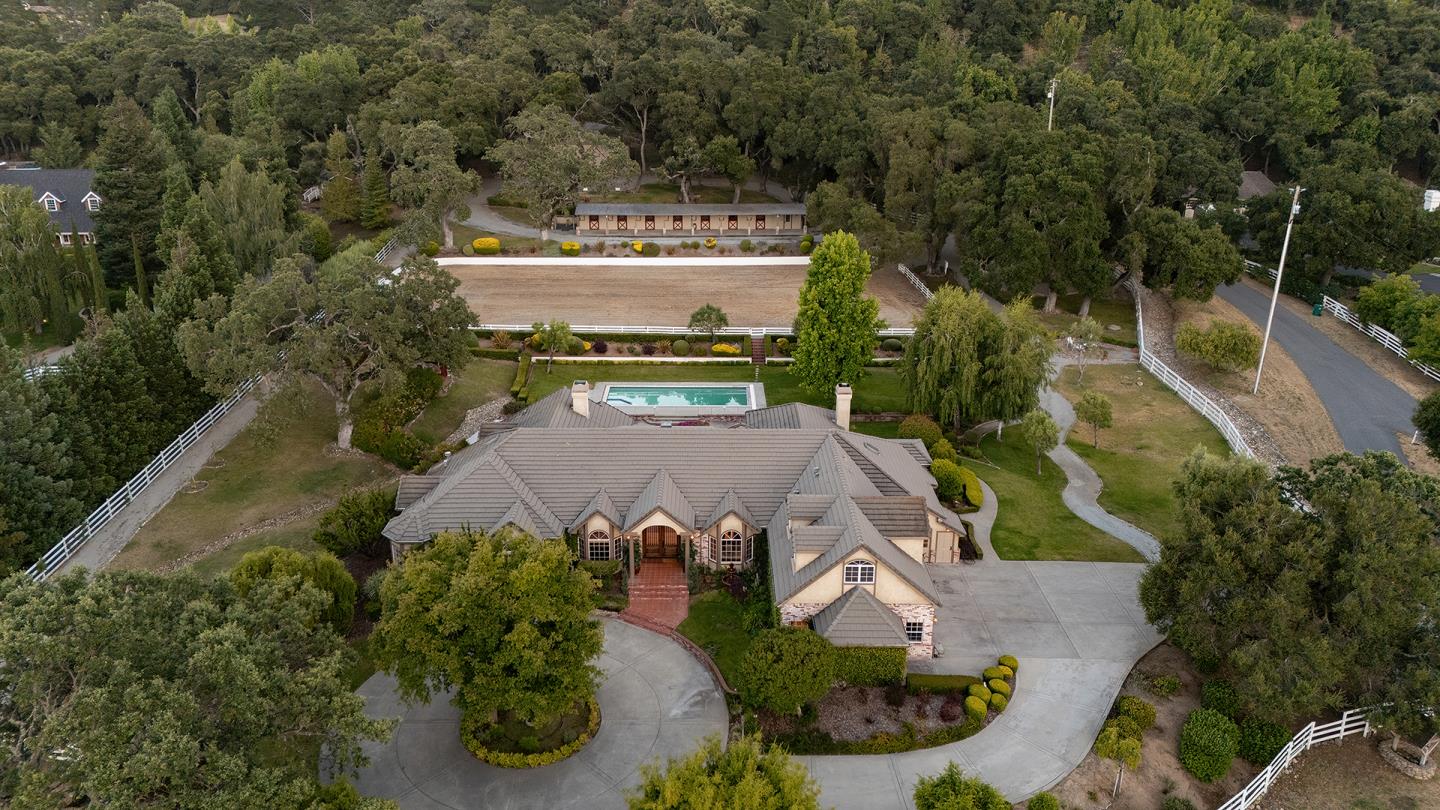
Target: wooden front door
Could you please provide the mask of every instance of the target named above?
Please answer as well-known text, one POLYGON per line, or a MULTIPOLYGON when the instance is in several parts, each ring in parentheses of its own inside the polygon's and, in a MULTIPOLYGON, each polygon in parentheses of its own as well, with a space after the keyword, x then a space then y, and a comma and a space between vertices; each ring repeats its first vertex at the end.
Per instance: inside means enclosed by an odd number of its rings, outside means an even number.
POLYGON ((642 533, 643 557, 647 559, 656 559, 667 558, 678 559, 680 555, 680 542, 677 532, 672 528, 661 526, 655 526, 644 529, 642 533))

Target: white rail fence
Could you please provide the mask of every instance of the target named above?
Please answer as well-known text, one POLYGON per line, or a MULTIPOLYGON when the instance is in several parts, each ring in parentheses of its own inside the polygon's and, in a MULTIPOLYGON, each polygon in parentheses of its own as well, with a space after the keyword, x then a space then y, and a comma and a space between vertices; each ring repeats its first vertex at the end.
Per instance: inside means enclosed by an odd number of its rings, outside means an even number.
POLYGON ((1242 790, 1216 810, 1245 810, 1257 802, 1299 755, 1315 745, 1325 742, 1340 740, 1347 736, 1358 733, 1368 737, 1372 730, 1366 718, 1366 710, 1354 709, 1344 713, 1340 719, 1324 724, 1310 723, 1298 733, 1291 740, 1270 763, 1242 790))
MULTIPOLYGON (((1323 309, 1382 345, 1403 359, 1426 376, 1436 381, 1440 381, 1440 371, 1431 366, 1411 359, 1402 341, 1394 334, 1375 324, 1367 324, 1354 311, 1327 295, 1322 295, 1323 309)), ((1273 282, 1276 276, 1276 270, 1248 260, 1244 263, 1253 271, 1263 271, 1273 282)))
MULTIPOLYGON (((577 335, 598 334, 642 334, 686 336, 708 334, 708 330, 676 326, 604 325, 571 324, 571 332, 577 335)), ((795 334, 792 326, 778 327, 728 327, 715 330, 717 335, 736 336, 787 336, 795 334)), ((515 333, 533 330, 533 324, 507 324, 483 323, 470 326, 474 331, 495 331, 500 330, 515 333)), ((907 337, 914 335, 914 329, 897 327, 876 330, 879 337, 907 337)))
POLYGON ((902 275, 915 287, 920 291, 922 295, 927 301, 933 298, 933 293, 905 264, 897 264, 897 268, 902 275))
POLYGON ((1253 452, 1239 429, 1225 412, 1208 397, 1176 371, 1168 366, 1149 350, 1146 345, 1140 286, 1132 279, 1130 286, 1135 301, 1137 338, 1141 366, 1174 391, 1194 409, 1214 424, 1236 454, 1246 457, 1255 457, 1253 452))
MULTIPOLYGON (((115 492, 27 569, 26 574, 42 581, 57 570, 147 488, 253 389, 261 377, 257 376, 244 381, 225 399, 214 406, 178 436, 127 482, 115 492)), ((394 237, 376 255, 376 261, 382 261, 382 254, 392 250, 397 241, 394 237)), ((31 375, 37 368, 26 371, 26 379, 32 379, 40 374, 31 375)))

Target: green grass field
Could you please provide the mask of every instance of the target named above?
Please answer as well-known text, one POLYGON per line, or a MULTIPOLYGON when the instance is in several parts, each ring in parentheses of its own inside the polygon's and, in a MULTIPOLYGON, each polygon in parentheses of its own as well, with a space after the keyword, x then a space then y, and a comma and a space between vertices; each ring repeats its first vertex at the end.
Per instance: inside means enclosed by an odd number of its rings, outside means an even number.
POLYGON ((1043 474, 1037 478, 1034 450, 1024 443, 1017 429, 1012 431, 1004 442, 999 441, 992 435, 982 442, 981 449, 994 467, 968 460, 963 462, 992 487, 998 497, 998 513, 991 535, 992 544, 1000 557, 1013 560, 1067 560, 1143 562, 1141 556, 1131 547, 1081 520, 1064 505, 1060 495, 1067 481, 1063 473, 1048 457, 1043 460, 1043 474))
POLYGON ((482 237, 493 237, 499 239, 503 250, 526 252, 533 248, 545 255, 559 255, 560 242, 555 240, 543 241, 534 237, 523 237, 489 232, 456 222, 451 222, 456 248, 460 247, 482 237))
POLYGON ((1088 367, 1081 385, 1077 368, 1065 368, 1055 387, 1073 403, 1087 390, 1099 391, 1112 401, 1114 427, 1099 431, 1099 448, 1094 447, 1092 428, 1078 423, 1072 429, 1066 443, 1093 467, 1105 484, 1098 501, 1108 511, 1159 537, 1179 528, 1172 483, 1179 475, 1181 464, 1197 445, 1215 454, 1229 455, 1228 444, 1211 424, 1136 364, 1088 367))
POLYGON ((751 636, 745 631, 742 620, 743 606, 726 591, 710 591, 701 595, 691 604, 688 617, 676 629, 711 655, 727 681, 733 684, 740 663, 751 642, 751 636))
POLYGON ((507 396, 516 372, 516 363, 477 357, 454 375, 454 380, 445 395, 432 401, 410 427, 415 435, 432 444, 442 442, 461 425, 468 410, 500 397, 507 396))
MULTIPOLYGON (((1137 345, 1136 323, 1133 300, 1125 292, 1114 298, 1096 297, 1092 300, 1089 315, 1100 324, 1104 341, 1111 343, 1132 347, 1137 345), (1119 331, 1110 331, 1105 328, 1112 324, 1119 326, 1119 331)), ((1058 312, 1050 314, 1039 312, 1044 302, 1044 297, 1036 297, 1033 302, 1040 320, 1050 329, 1058 334, 1063 334, 1073 322, 1079 319, 1078 313, 1083 297, 1078 295, 1064 295, 1057 300, 1058 312)))
MULTIPOLYGON (((649 382, 750 382, 755 380, 755 367, 747 363, 742 365, 684 364, 649 365, 634 363, 597 364, 593 363, 556 363, 547 375, 544 357, 537 357, 531 369, 528 385, 531 403, 561 387, 568 387, 575 379, 584 379, 593 383, 622 381, 649 382)), ((870 413, 905 411, 905 395, 897 370, 885 366, 865 369, 865 376, 854 384, 854 411, 870 413)), ((758 380, 764 384, 767 404, 775 405, 798 401, 829 408, 834 406, 833 393, 817 395, 802 390, 786 366, 763 366, 758 380)))
POLYGON ((318 526, 319 514, 288 523, 278 527, 262 531, 238 541, 194 563, 190 568, 204 576, 212 576, 226 573, 237 564, 245 554, 264 547, 274 545, 293 549, 306 554, 321 550, 311 539, 318 526))

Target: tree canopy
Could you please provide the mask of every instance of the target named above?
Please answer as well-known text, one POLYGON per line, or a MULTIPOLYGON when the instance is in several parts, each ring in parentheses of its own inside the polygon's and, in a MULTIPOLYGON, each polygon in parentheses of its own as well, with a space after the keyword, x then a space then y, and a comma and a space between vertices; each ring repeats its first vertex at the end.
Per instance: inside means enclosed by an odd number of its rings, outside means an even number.
POLYGON ((818 393, 830 392, 840 383, 857 381, 865 364, 872 358, 879 341, 876 331, 881 325, 876 299, 866 295, 866 285, 871 273, 870 257, 861 249, 855 236, 841 230, 827 235, 813 253, 799 295, 799 308, 794 323, 796 338, 792 371, 806 390, 818 393))
POLYGON ((671 758, 663 769, 654 763, 642 766, 640 783, 630 794, 627 805, 633 810, 680 810, 684 808, 769 808, 791 810, 819 810, 819 788, 803 766, 777 746, 765 747, 757 735, 740 738, 725 745, 716 737, 707 738, 695 752, 683 757, 671 758))

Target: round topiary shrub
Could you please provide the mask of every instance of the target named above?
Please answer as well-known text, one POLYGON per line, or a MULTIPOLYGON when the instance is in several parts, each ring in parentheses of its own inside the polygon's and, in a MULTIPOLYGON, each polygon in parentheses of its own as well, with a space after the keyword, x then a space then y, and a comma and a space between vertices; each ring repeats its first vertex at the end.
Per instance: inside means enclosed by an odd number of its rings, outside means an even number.
POLYGON ((938 424, 928 416, 921 414, 912 414, 904 419, 900 424, 897 435, 901 439, 918 438, 923 442, 927 449, 944 437, 938 424))
POLYGON ((691 348, 689 342, 683 339, 676 339, 671 346, 671 351, 674 356, 683 357, 689 355, 691 348))
POLYGON ((976 696, 972 696, 965 698, 965 710, 968 717, 973 721, 983 723, 987 715, 988 699, 984 700, 976 696))
POLYGON ((1292 735, 1285 727, 1275 723, 1252 717, 1245 720, 1240 726, 1239 755, 1247 761, 1258 766, 1264 766, 1274 759, 1290 740, 1292 735))
POLYGON ((994 693, 1001 694, 1008 698, 1012 695, 1012 687, 1005 681, 999 678, 988 681, 988 688, 994 693))
POLYGON ((501 249, 501 244, 499 239, 494 237, 481 237, 473 240, 472 246, 477 254, 482 255, 495 255, 500 253, 501 249))
POLYGON ((983 679, 987 682, 994 679, 1002 679, 1006 676, 1005 671, 998 665, 984 669, 982 673, 983 679))
POLYGON ((472 244, 467 243, 461 246, 461 251, 462 255, 467 256, 475 256, 475 250, 472 244))
POLYGON ((581 252, 581 245, 577 242, 567 241, 562 243, 560 248, 562 255, 569 256, 578 256, 581 252))
POLYGON ((1229 681, 1222 679, 1212 679, 1203 683, 1201 691, 1201 708, 1211 709, 1233 720, 1240 714, 1240 698, 1234 687, 1229 681))
MULTIPOLYGON (((972 470, 964 466, 960 467, 964 490, 964 499, 971 506, 977 508, 983 505, 984 495, 980 480, 972 470)), ((1005 656, 1012 659, 1013 657, 1005 656)))
POLYGON ((1009 667, 1014 672, 1018 672, 1018 660, 1015 656, 1006 654, 998 657, 998 665, 1009 667))
POLYGON ((1142 732, 1149 729, 1154 725, 1156 717, 1155 707, 1139 697, 1127 695, 1119 698, 1115 704, 1114 711, 1116 716, 1131 718, 1142 732))
POLYGON ((962 469, 955 461, 946 459, 934 459, 929 470, 936 481, 936 491, 938 496, 942 501, 951 502, 956 501, 964 495, 964 480, 962 469))
POLYGON ((932 460, 939 461, 941 460, 953 462, 958 462, 959 456, 949 441, 944 438, 940 438, 929 450, 932 460))
POLYGON ((997 667, 1002 673, 1001 677, 1007 679, 1013 678, 1015 671, 1008 666, 1003 664, 997 664, 997 667))
POLYGON ((799 246, 799 250, 802 255, 808 255, 812 253, 814 248, 813 242, 801 242, 799 246))
POLYGON ((881 341, 880 348, 885 351, 898 352, 904 350, 904 343, 897 338, 888 338, 881 341))
POLYGON ((967 687, 967 695, 977 697, 987 702, 992 694, 989 688, 984 684, 977 683, 971 684, 967 687))
POLYGON ((608 350, 608 343, 604 340, 598 339, 593 342, 592 347, 593 351, 598 354, 606 354, 608 350))
POLYGON ((707 237, 704 241, 705 248, 710 249, 714 249, 717 245, 717 241, 715 237, 707 237))
POLYGON ((1061 810, 1061 805, 1058 799, 1052 794, 1048 792, 1041 792, 1031 797, 1026 806, 1026 810, 1061 810))
POLYGON ((433 257, 437 255, 441 248, 440 243, 433 241, 428 241, 422 248, 422 253, 429 257, 433 257))
POLYGON ((1179 760, 1185 770, 1203 782, 1213 782, 1224 777, 1238 751, 1239 739, 1239 730, 1233 720, 1214 709, 1202 708, 1191 712, 1181 730, 1179 746, 1179 760))
POLYGON ((990 699, 989 704, 990 708, 994 710, 998 713, 1004 711, 1008 705, 1008 700, 1006 696, 998 693, 993 693, 990 699))
POLYGON ((1112 718, 1106 721, 1105 727, 1113 727, 1117 729, 1121 738, 1125 739, 1138 740, 1142 738, 1142 731, 1136 722, 1132 718, 1121 716, 1112 718))
POLYGON ((655 257, 660 255, 661 249, 657 243, 651 242, 647 242, 643 244, 641 252, 644 257, 655 257))

